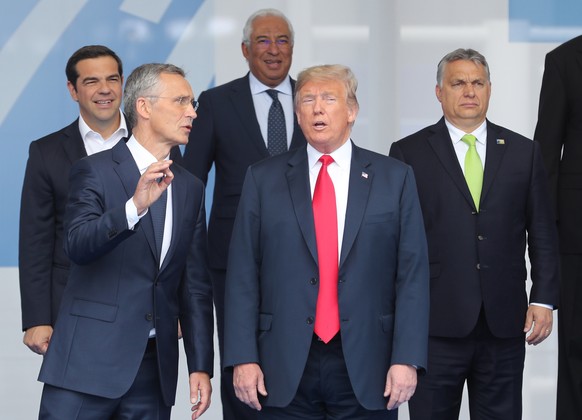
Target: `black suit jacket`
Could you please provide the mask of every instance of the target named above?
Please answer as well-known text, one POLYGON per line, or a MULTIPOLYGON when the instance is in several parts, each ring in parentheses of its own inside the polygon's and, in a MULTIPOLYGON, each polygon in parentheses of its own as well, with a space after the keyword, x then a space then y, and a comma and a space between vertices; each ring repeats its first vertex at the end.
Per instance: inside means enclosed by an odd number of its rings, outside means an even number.
MULTIPOLYGON (((421 370, 426 367, 428 332, 428 275, 426 241, 413 173, 410 168, 388 157, 353 146, 345 224, 339 267, 338 298, 343 353, 350 381, 359 402, 369 410, 385 410, 387 401, 383 396, 388 369, 393 364, 414 364, 421 370)), ((233 234, 227 271, 225 337, 225 366, 254 362, 259 363, 264 374, 268 395, 263 401, 266 406, 284 407, 293 399, 304 370, 312 340, 319 282, 315 233, 306 147, 251 165, 247 173, 233 234)), ((390 418, 398 417, 395 409, 390 418)))
POLYGON ((22 325, 24 329, 40 325, 54 325, 63 291, 69 274, 70 262, 63 249, 63 222, 69 186, 69 171, 73 163, 87 155, 80 132, 78 119, 68 126, 31 143, 29 149, 29 157, 27 162, 21 198, 19 242, 19 268, 22 316, 22 325))
MULTIPOLYGON (((246 76, 203 92, 199 97, 200 105, 197 118, 194 120, 189 142, 185 149, 184 166, 206 183, 209 171, 215 164, 215 180, 212 209, 210 215, 208 231, 209 249, 209 263, 212 268, 226 269, 228 248, 246 170, 250 165, 270 156, 265 145, 256 116, 249 83, 249 73, 246 76)), ((294 127, 290 149, 294 149, 307 143, 294 115, 294 127)), ((295 82, 291 80, 293 89, 295 82)))
POLYGON ((558 306, 558 256, 557 235, 550 205, 547 180, 538 144, 518 134, 487 121, 487 148, 480 208, 477 212, 452 144, 444 118, 436 124, 425 128, 393 144, 389 154, 411 165, 415 173, 428 241, 431 278, 430 335, 446 337, 463 337, 468 335, 475 326, 482 306, 491 332, 498 337, 516 337, 522 335, 528 305, 525 284, 527 277, 525 255, 527 243, 531 262, 532 289, 529 301, 558 306))
POLYGON ((155 328, 161 391, 166 405, 174 405, 178 367, 178 319, 181 325, 189 372, 198 371, 213 373, 213 335, 212 292, 206 264, 206 226, 203 183, 175 163, 171 168, 174 175, 172 183, 173 224, 170 247, 160 268, 156 249, 151 214, 146 214, 131 231, 127 225, 125 204, 133 195, 140 176, 140 172, 125 142, 121 141, 111 149, 77 161, 71 169, 70 190, 65 219, 65 250, 73 263, 50 344, 42 364, 39 380, 51 385, 107 398, 119 398, 131 387, 141 364, 151 328, 155 328))
POLYGON ((582 254, 582 196, 579 192, 582 188, 582 35, 561 45, 546 55, 544 72, 541 89, 537 124, 534 139, 540 143, 543 157, 550 181, 550 188, 558 222, 561 252, 568 254, 582 254))

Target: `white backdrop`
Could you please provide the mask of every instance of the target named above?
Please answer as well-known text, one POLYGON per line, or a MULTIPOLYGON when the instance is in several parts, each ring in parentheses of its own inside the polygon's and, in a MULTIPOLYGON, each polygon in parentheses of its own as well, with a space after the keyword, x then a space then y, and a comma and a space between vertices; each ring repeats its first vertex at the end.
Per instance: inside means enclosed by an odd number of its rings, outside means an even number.
MULTIPOLYGON (((360 82, 358 93, 361 110, 352 135, 356 144, 387 154, 391 142, 436 121, 442 114, 434 93, 436 64, 448 52, 461 46, 477 49, 487 57, 491 68, 493 86, 489 119, 531 138, 535 127, 539 91, 545 54, 558 43, 509 42, 508 0, 475 1, 445 0, 434 2, 415 0, 364 0, 357 2, 345 0, 205 0, 179 41, 166 53, 167 61, 185 67, 196 94, 213 82, 220 84, 245 74, 248 69, 240 50, 241 31, 247 16, 259 8, 274 7, 284 11, 293 23, 296 34, 292 75, 312 64, 339 63, 351 66, 360 82)), ((10 419, 32 419, 36 417, 41 387, 36 381, 40 358, 26 349, 21 342, 18 279, 15 261, 0 269, 0 326, 2 333, 0 349, 0 417, 10 419)), ((538 348, 528 348, 524 384, 524 419, 554 419, 556 356, 556 340, 554 335, 538 348)), ((13 192, 8 203, 2 202, 2 232, 14 231, 17 222, 17 201, 25 161, 24 150, 33 138, 20 138, 18 161, 14 170, 16 182, 7 187, 13 192)), ((175 419, 190 418, 184 369, 183 365, 177 404, 172 414, 175 419)), ((27 0, 28 3, 51 3, 57 6, 49 10, 57 16, 74 4, 80 6, 93 0, 27 0)), ((213 405, 204 418, 211 420, 221 419, 218 381, 214 379, 213 405)), ((27 64, 28 49, 10 53, 11 70, 27 64)), ((44 80, 48 84, 59 84, 66 94, 61 62, 58 78, 44 80)), ((173 2, 169 0, 141 0, 144 8, 173 2)), ((109 8, 136 2, 107 0, 100 3, 109 8)), ((10 20, 7 3, 3 0, 1 20, 10 20)), ((52 102, 41 92, 34 92, 36 102, 52 102)), ((106 34, 94 34, 94 43, 107 43, 106 34)), ((6 40, 1 37, 0 63, 5 58, 6 40)), ((65 124, 41 127, 45 134, 65 124)), ((5 146, 17 140, 0 136, 0 142, 5 146)), ((64 121, 73 121, 76 111, 72 107, 64 121)), ((44 35, 46 28, 35 27, 26 29, 44 35)), ((408 419, 406 407, 400 413, 400 419, 408 419)), ((14 250, 17 244, 13 241, 6 245, 14 250)), ((464 407, 462 418, 469 418, 464 407)), ((145 55, 143 61, 152 61, 145 55)))

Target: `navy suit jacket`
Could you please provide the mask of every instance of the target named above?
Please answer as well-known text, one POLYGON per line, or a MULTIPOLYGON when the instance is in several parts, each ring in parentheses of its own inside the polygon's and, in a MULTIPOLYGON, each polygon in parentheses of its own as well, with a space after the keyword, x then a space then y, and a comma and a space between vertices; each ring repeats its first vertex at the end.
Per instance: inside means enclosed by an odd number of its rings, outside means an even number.
POLYGON ((487 121, 486 158, 479 213, 477 212, 455 152, 443 117, 437 124, 425 128, 393 144, 389 154, 412 166, 415 174, 423 214, 429 249, 431 281, 430 335, 446 337, 465 337, 474 329, 482 306, 489 328, 495 336, 505 338, 523 335, 527 302, 526 286, 527 275, 525 253, 528 244, 533 284, 529 301, 558 306, 558 268, 557 235, 550 205, 547 180, 538 144, 516 133, 487 121))
POLYGON ((133 196, 140 174, 126 143, 121 141, 114 148, 80 160, 72 166, 70 180, 70 195, 66 210, 65 233, 65 249, 73 264, 50 345, 42 365, 39 380, 55 386, 109 398, 121 397, 134 381, 144 353, 151 329, 155 327, 161 387, 165 403, 172 406, 175 396, 178 365, 178 319, 182 329, 189 371, 203 371, 213 375, 213 329, 211 285, 207 274, 204 199, 203 183, 178 165, 171 165, 175 177, 172 183, 173 225, 170 247, 161 267, 156 256, 152 222, 148 212, 132 230, 128 229, 125 210, 125 202, 133 196))
MULTIPOLYGON (((226 269, 228 250, 233 225, 246 171, 250 165, 270 156, 265 144, 256 115, 249 83, 249 73, 246 76, 203 92, 199 97, 200 105, 197 118, 194 120, 189 142, 185 149, 183 165, 206 184, 209 172, 215 164, 215 179, 213 201, 208 228, 209 250, 209 263, 212 268, 226 269)), ((306 141, 294 115, 294 127, 290 149, 305 145, 306 141)), ((293 89, 296 81, 291 80, 293 89)))
MULTIPOLYGON (((383 396, 387 371, 392 364, 411 364, 423 369, 426 365, 428 330, 428 265, 425 236, 412 168, 385 156, 353 146, 345 227, 339 264, 338 298, 343 351, 351 383, 358 401, 369 410, 385 409, 387 401, 383 396)), ((264 372, 268 395, 262 402, 268 406, 285 407, 294 397, 305 366, 312 340, 318 287, 318 266, 306 146, 251 166, 247 173, 232 237, 226 282, 225 367, 256 361, 264 372)))
POLYGON ((582 254, 582 201, 580 193, 582 186, 582 35, 559 46, 546 55, 545 66, 540 95, 538 118, 534 140, 539 141, 550 182, 550 188, 558 222, 561 253, 566 254, 582 254))
MULTIPOLYGON (((63 244, 63 224, 69 184, 68 174, 73 163, 87 155, 79 129, 79 118, 69 125, 40 139, 31 142, 22 191, 20 213, 19 250, 19 267, 22 319, 23 330, 40 325, 54 325, 63 291, 69 274, 70 262, 64 251, 63 244)), ((129 137, 132 131, 127 123, 129 137)))

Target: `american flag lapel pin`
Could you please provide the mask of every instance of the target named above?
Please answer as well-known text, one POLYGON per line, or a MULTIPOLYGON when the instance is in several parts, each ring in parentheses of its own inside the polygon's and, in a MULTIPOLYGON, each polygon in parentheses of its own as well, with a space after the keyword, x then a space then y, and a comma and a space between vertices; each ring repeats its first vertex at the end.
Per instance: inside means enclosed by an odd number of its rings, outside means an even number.
POLYGON ((497 139, 496 142, 498 145, 503 145, 505 144, 505 140, 503 139, 497 139))
POLYGON ((361 175, 362 178, 367 179, 368 179, 368 173, 364 172, 362 172, 361 175))

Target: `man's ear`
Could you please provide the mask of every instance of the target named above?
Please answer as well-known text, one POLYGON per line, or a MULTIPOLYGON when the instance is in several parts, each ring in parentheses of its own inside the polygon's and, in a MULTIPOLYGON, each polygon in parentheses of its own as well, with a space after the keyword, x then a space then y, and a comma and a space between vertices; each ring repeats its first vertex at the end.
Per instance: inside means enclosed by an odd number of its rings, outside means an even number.
POLYGON ((71 97, 74 101, 78 102, 77 91, 75 86, 69 81, 67 81, 67 88, 69 91, 71 97))

